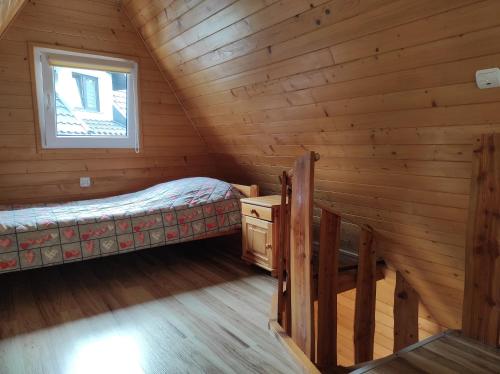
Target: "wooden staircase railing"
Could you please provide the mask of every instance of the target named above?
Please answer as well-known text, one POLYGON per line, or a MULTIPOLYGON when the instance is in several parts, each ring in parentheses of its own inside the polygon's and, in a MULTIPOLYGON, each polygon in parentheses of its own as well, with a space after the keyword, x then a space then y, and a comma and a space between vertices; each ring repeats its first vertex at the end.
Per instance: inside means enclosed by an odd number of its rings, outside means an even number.
MULTIPOLYGON (((350 216, 346 217, 322 201, 315 204, 321 209, 319 259, 317 279, 313 276, 312 251, 312 227, 314 164, 319 158, 317 154, 310 152, 296 160, 293 170, 282 174, 281 240, 278 252, 279 260, 278 289, 269 326, 307 372, 318 373, 322 371, 337 372, 341 369, 337 365, 337 293, 347 290, 343 283, 347 273, 339 270, 340 222, 345 219, 359 226, 361 230, 357 269, 355 274, 356 282, 355 321, 353 325, 355 364, 373 360, 375 319, 376 281, 380 278, 376 255, 373 244, 373 231, 370 227, 350 216)), ((500 140, 500 134, 488 134, 480 137, 478 144, 474 151, 472 180, 466 250, 466 268, 463 316, 463 335, 495 347, 500 347, 500 140)), ((418 316, 419 296, 407 281, 401 272, 397 271, 394 298, 394 353, 418 342, 418 316)))
POLYGON ((356 362, 371 360, 373 356, 376 281, 384 276, 377 266, 377 258, 374 251, 372 230, 368 225, 360 224, 361 234, 357 271, 339 272, 340 228, 342 217, 329 206, 321 203, 316 204, 321 211, 317 285, 313 276, 312 229, 314 203, 313 196, 314 164, 320 156, 311 152, 297 159, 292 171, 281 174, 281 221, 280 232, 282 240, 278 249, 278 288, 273 307, 274 318, 270 319, 270 327, 302 366, 306 372, 316 372, 338 370, 337 361, 337 293, 346 290, 345 285, 347 277, 353 277, 352 287, 356 287, 356 308, 354 330, 354 338, 356 362))

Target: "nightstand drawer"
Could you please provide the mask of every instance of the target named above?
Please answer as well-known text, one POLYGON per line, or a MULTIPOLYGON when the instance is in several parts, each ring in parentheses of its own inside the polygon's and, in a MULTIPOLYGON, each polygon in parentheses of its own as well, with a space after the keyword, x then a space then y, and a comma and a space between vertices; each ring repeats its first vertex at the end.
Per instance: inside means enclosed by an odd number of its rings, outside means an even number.
POLYGON ((242 203, 242 214, 246 216, 252 217, 265 220, 268 221, 273 221, 273 209, 270 207, 266 207, 255 205, 250 204, 242 203))

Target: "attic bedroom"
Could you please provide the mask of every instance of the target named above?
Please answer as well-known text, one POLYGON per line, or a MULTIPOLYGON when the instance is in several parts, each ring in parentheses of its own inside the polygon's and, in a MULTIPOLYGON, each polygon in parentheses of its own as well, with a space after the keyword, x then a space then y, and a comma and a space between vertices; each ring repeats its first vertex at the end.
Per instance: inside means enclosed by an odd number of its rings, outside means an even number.
POLYGON ((500 373, 500 35, 499 0, 0 0, 0 373, 500 373))

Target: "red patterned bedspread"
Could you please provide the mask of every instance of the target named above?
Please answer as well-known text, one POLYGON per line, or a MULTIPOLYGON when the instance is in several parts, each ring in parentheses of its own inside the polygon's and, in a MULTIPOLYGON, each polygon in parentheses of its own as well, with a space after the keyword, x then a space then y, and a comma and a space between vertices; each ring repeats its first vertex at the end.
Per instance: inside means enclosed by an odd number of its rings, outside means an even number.
POLYGON ((0 206, 0 273, 77 261, 200 238, 207 234, 226 231, 241 227, 240 194, 231 184, 211 178, 198 177, 182 179, 160 184, 142 191, 113 197, 60 204, 20 206, 0 206))

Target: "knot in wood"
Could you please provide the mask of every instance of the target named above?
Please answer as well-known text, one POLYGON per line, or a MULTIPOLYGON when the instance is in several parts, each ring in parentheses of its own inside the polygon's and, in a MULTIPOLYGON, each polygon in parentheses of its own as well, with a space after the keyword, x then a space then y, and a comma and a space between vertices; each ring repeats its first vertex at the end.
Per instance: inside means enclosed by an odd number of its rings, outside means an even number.
POLYGON ((403 299, 404 300, 408 299, 408 295, 406 291, 402 291, 398 293, 397 296, 399 299, 403 299))

